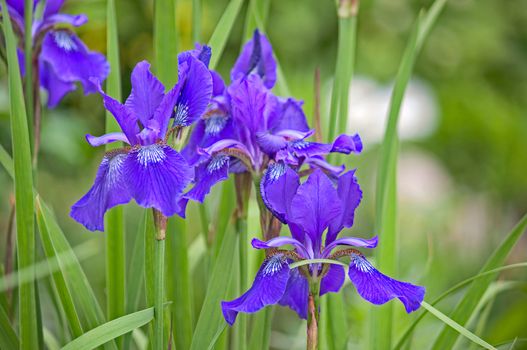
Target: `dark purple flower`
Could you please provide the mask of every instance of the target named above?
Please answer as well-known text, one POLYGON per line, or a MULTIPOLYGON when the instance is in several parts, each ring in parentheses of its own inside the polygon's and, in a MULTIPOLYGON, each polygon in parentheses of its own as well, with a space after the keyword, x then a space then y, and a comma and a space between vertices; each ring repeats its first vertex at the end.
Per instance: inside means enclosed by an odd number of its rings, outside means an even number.
POLYGON ((258 272, 253 286, 240 297, 234 300, 222 303, 223 314, 227 322, 232 325, 238 312, 255 312, 268 305, 277 304, 287 306, 296 311, 301 318, 307 318, 308 281, 307 276, 320 278, 320 295, 330 292, 339 292, 345 278, 345 272, 342 266, 314 263, 298 268, 290 269, 289 265, 293 260, 318 259, 336 259, 347 255, 350 259, 348 275, 360 296, 374 304, 383 304, 394 298, 398 298, 404 305, 407 312, 416 311, 424 297, 425 288, 395 280, 376 270, 361 252, 353 248, 339 250, 335 248, 344 247, 375 248, 378 242, 377 237, 366 239, 351 237, 336 238, 342 229, 353 225, 355 210, 361 201, 362 193, 352 170, 338 177, 336 189, 331 180, 319 170, 315 170, 303 185, 295 171, 283 165, 275 164, 266 171, 268 182, 262 182, 262 196, 266 205, 278 218, 289 226, 292 237, 280 236, 265 242, 253 238, 252 244, 255 249, 272 249, 258 272), (285 245, 292 246, 293 250, 284 250, 276 249, 285 245), (321 238, 327 230, 325 241, 321 238))
POLYGON ((205 110, 210 99, 212 88, 212 79, 205 65, 194 56, 182 53, 179 62, 179 82, 165 94, 165 87, 150 71, 150 64, 144 61, 137 64, 131 75, 132 90, 126 102, 122 104, 104 93, 96 81, 95 85, 103 98, 105 108, 113 114, 123 132, 107 134, 99 137, 87 135, 87 140, 93 147, 116 141, 126 142, 129 146, 106 154, 99 168, 94 184, 87 194, 72 206, 71 216, 90 230, 104 230, 104 214, 111 207, 129 202, 133 198, 140 206, 156 209, 166 216, 176 214, 184 216, 186 199, 182 198, 182 193, 192 179, 192 169, 182 155, 167 145, 166 140, 170 132, 169 125, 172 117, 180 118, 177 127, 188 125, 200 117, 205 110), (186 106, 184 114, 178 109, 182 106, 186 106))
MULTIPOLYGON (((272 48, 267 38, 256 30, 253 39, 246 44, 231 73, 232 83, 227 88, 218 73, 212 72, 213 80, 213 97, 209 107, 191 134, 189 144, 181 151, 185 158, 196 168, 195 187, 185 195, 192 200, 202 201, 216 182, 228 179, 228 173, 237 173, 247 171, 259 177, 271 162, 281 162, 299 172, 302 167, 323 169, 328 175, 335 177, 343 171, 345 167, 335 167, 325 161, 325 155, 336 152, 348 154, 352 152, 361 153, 362 145, 359 135, 340 135, 332 144, 326 144, 309 141, 314 132, 310 129, 302 108, 302 102, 294 99, 277 97, 271 91, 276 79, 276 63, 272 53, 272 48)), ((200 55, 200 47, 193 51, 194 56, 200 55)))
MULTIPOLYGON (((32 31, 34 54, 38 54, 38 67, 40 79, 40 84, 48 93, 48 107, 55 107, 66 94, 76 89, 75 82, 80 82, 83 87, 85 94, 97 92, 90 82, 90 78, 95 78, 103 82, 109 72, 109 65, 103 55, 89 50, 85 44, 69 29, 63 26, 77 27, 86 23, 88 19, 85 15, 72 15, 59 13, 65 0, 46 0, 41 18, 34 18, 32 31)), ((16 31, 22 39, 24 33, 24 0, 7 0, 9 13, 12 18, 16 31)), ((19 54, 21 69, 24 75, 24 52, 20 49, 19 54)), ((39 4, 39 0, 34 0, 33 12, 39 4)))

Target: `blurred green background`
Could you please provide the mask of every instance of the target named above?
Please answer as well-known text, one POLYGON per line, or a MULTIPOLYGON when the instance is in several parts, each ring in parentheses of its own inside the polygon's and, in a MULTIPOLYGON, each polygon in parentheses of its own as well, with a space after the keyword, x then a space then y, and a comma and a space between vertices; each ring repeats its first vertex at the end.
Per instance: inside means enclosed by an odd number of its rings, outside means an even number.
MULTIPOLYGON (((403 106, 400 129, 403 141, 399 164, 399 209, 400 273, 395 277, 425 284, 429 297, 434 297, 457 282, 476 274, 492 250, 527 210, 527 5, 524 0, 495 1, 456 0, 448 3, 421 54, 403 106)), ((347 159, 349 167, 358 167, 357 175, 364 191, 364 200, 357 213, 353 233, 369 237, 373 232, 378 141, 382 138, 391 86, 413 21, 422 7, 429 7, 431 0, 363 0, 360 7, 356 71, 351 90, 348 132, 359 132, 363 137, 365 152, 347 159)), ((104 234, 88 232, 68 217, 69 207, 89 188, 104 149, 92 149, 84 140, 84 133, 101 134, 104 129, 104 113, 99 95, 84 96, 80 90, 66 97, 57 109, 44 111, 41 161, 39 165, 38 186, 42 194, 53 207, 65 232, 73 245, 97 236, 102 251, 104 234)), ((266 29, 294 97, 305 100, 305 113, 312 117, 314 70, 320 68, 322 80, 323 121, 327 123, 330 91, 337 45, 337 23, 335 5, 332 0, 273 0, 270 6, 266 29)), ((124 96, 129 92, 129 73, 137 61, 152 58, 152 2, 144 0, 117 0, 124 96)), ((526 282, 499 293, 488 306, 488 321, 478 329, 479 335, 494 345, 518 338, 515 349, 527 348, 527 308, 526 282)), ((66 6, 66 12, 87 14, 91 21, 77 31, 91 49, 105 52, 105 1, 70 0, 66 6)), ((277 349, 303 348, 304 326, 289 309, 279 308, 270 344, 277 349)), ((367 337, 368 323, 364 322, 370 305, 360 299, 348 282, 345 289, 351 326, 351 341, 359 349, 367 337)), ((229 82, 229 71, 237 56, 243 39, 245 3, 217 69, 229 82)), ((201 42, 207 41, 228 1, 224 0, 203 1, 201 42)), ((179 51, 191 48, 191 4, 189 0, 178 0, 179 51)), ((4 247, 12 185, 3 169, 0 176, 0 246, 4 247)), ((7 85, 3 65, 0 87, 0 143, 10 150, 7 85)), ((89 277, 104 304, 104 259, 95 257, 83 263, 89 277)), ((440 322, 428 316, 416 331, 412 348, 423 349, 441 327, 440 322)), ((514 251, 509 263, 527 260, 527 239, 523 238, 514 251)), ((201 229, 195 206, 191 206, 188 223, 192 236, 198 237, 201 229)), ((412 318, 404 315, 403 306, 397 305, 396 332, 404 330, 412 318)), ((501 280, 526 281, 527 272, 514 270, 501 275, 501 280)), ((135 234, 137 208, 127 211, 130 235, 135 234)), ((447 315, 457 301, 455 296, 438 305, 447 315)), ((259 227, 251 224, 250 237, 259 234, 259 227)), ((257 224, 257 208, 253 204, 251 214, 257 224)), ((468 343, 461 342, 458 348, 468 348, 468 343)), ((214 212, 214 202, 208 207, 214 212)))

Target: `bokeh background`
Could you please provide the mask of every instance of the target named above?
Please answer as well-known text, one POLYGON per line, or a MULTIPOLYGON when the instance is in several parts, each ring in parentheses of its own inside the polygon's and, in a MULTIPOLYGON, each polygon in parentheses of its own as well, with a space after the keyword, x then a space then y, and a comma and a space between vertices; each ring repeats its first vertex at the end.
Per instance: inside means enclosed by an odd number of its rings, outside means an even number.
MULTIPOLYGON (((494 248, 527 210, 527 5, 524 0, 456 0, 448 3, 420 54, 402 109, 399 132, 403 141, 398 165, 400 268, 398 278, 419 282, 427 287, 428 297, 436 296, 457 282, 476 274, 494 248)), ((347 166, 358 168, 357 175, 364 191, 364 201, 357 211, 353 234, 368 236, 374 233, 375 180, 379 143, 383 136, 392 83, 412 24, 421 8, 430 6, 431 0, 363 0, 360 7, 356 69, 350 92, 350 114, 347 132, 359 132, 366 147, 362 155, 348 157, 347 166)), ((105 234, 88 232, 68 217, 69 207, 89 188, 104 149, 92 149, 84 140, 84 133, 101 134, 104 129, 104 111, 99 97, 78 91, 66 97, 57 109, 44 111, 41 161, 39 165, 38 188, 54 209, 72 245, 96 238, 103 254, 105 234)), ((322 119, 327 124, 332 76, 336 60, 337 22, 334 0, 270 0, 266 29, 294 97, 305 100, 305 112, 311 118, 313 112, 314 70, 320 68, 322 80, 322 119)), ((516 350, 527 346, 527 302, 526 271, 514 270, 501 275, 500 280, 519 281, 493 297, 482 309, 482 323, 470 327, 491 344, 512 342, 517 336, 516 350)), ((129 72, 138 61, 152 58, 152 2, 145 0, 117 0, 124 96, 129 92, 129 72)), ((77 31, 91 49, 105 52, 105 1, 69 0, 66 6, 66 12, 87 14, 91 21, 77 31)), ((303 347, 304 324, 289 309, 278 309, 270 343, 276 349, 299 349, 303 347)), ((351 329, 351 344, 361 349, 368 332, 367 312, 370 306, 359 298, 349 283, 344 290, 351 329)), ((225 79, 240 50, 244 32, 245 4, 240 14, 218 68, 225 79)), ((201 41, 207 42, 228 0, 203 0, 201 41)), ((12 185, 6 173, 0 169, 0 247, 4 247, 12 185)), ((189 0, 178 0, 179 51, 191 48, 191 4, 189 0)), ((82 262, 90 280, 104 306, 104 260, 101 255, 82 262)), ((0 143, 10 150, 7 86, 3 65, 0 86, 0 143)), ((440 322, 428 316, 418 328, 411 348, 423 349, 441 327, 440 322)), ((508 263, 526 261, 527 239, 521 238, 508 263)), ((199 237, 201 226, 193 205, 187 224, 193 237, 199 237)), ((411 319, 405 316, 401 305, 396 305, 396 333, 404 330, 411 319)), ((258 234, 257 209, 253 204, 251 212, 250 236, 258 234)), ((127 211, 130 236, 135 233, 137 208, 127 211)), ((448 298, 438 308, 448 314, 460 295, 448 298)), ((458 348, 467 348, 469 343, 461 342, 458 348)), ((199 312, 198 296, 194 308, 199 312)), ((214 213, 214 202, 208 208, 214 213)))

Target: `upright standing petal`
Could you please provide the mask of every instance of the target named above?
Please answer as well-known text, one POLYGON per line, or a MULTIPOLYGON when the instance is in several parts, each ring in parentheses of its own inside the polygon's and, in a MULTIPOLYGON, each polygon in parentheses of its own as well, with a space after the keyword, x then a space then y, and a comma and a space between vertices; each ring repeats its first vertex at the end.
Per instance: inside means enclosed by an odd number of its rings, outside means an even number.
POLYGON ((48 91, 48 100, 47 104, 48 108, 52 108, 56 107, 65 95, 72 91, 76 89, 75 83, 61 80, 59 76, 55 72, 51 65, 47 62, 41 62, 40 67, 40 83, 43 88, 48 91))
POLYGON ((252 40, 251 40, 245 44, 240 55, 235 64, 231 72, 231 78, 233 81, 247 76, 250 74, 257 74, 262 78, 266 87, 270 89, 273 87, 276 81, 276 62, 273 56, 272 46, 266 36, 255 30, 252 40))
POLYGON ((358 134, 352 135, 346 135, 344 134, 337 137, 333 143, 332 147, 331 152, 337 152, 341 153, 348 154, 352 152, 357 153, 361 152, 363 147, 362 142, 358 134))
POLYGON ((231 325, 233 325, 239 312, 253 313, 268 305, 272 305, 278 303, 284 294, 288 282, 290 271, 287 261, 283 255, 279 254, 267 258, 261 266, 250 289, 238 298, 231 301, 222 301, 221 305, 223 314, 226 321, 231 325))
POLYGON ((356 288, 360 296, 371 303, 381 305, 394 298, 398 298, 403 304, 408 313, 412 312, 418 309, 424 298, 426 288, 408 283, 395 280, 381 273, 372 266, 363 256, 356 254, 352 254, 348 274, 349 278, 356 288))
POLYGON ((122 150, 117 150, 106 154, 100 165, 93 185, 89 191, 77 202, 72 206, 70 216, 90 230, 104 230, 104 215, 107 210, 117 205, 127 203, 132 199, 126 184, 126 178, 123 171, 125 161, 128 155, 122 150))
POLYGON ((270 128, 275 132, 283 130, 295 130, 303 132, 309 131, 309 126, 305 115, 302 108, 303 102, 290 98, 284 99, 279 99, 279 103, 277 107, 277 112, 270 122, 270 128))
POLYGON ((153 117, 154 113, 163 99, 164 95, 165 87, 150 71, 150 63, 143 61, 137 64, 134 69, 131 76, 131 81, 132 89, 130 95, 126 101, 125 105, 133 110, 143 125, 146 125, 147 121, 153 117))
POLYGON ((298 188, 297 192, 292 201, 291 206, 291 211, 292 221, 302 227, 307 235, 310 237, 314 247, 313 248, 316 253, 319 250, 323 233, 330 223, 341 214, 341 202, 334 187, 329 179, 321 172, 321 171, 317 170, 309 176, 308 180, 298 188))
POLYGON ((341 175, 338 180, 337 191, 339 197, 343 205, 342 206, 343 209, 340 216, 331 223, 326 239, 326 245, 327 245, 334 241, 340 231, 345 227, 351 227, 353 226, 355 210, 360 204, 362 197, 362 192, 355 176, 355 170, 353 170, 341 175))
POLYGON ((167 145, 154 144, 148 146, 133 148, 128 157, 124 165, 124 173, 127 179, 130 193, 139 205, 148 208, 152 207, 160 211, 167 217, 172 216, 173 214, 181 212, 180 203, 182 192, 192 179, 192 170, 182 156, 167 145))
POLYGON ((178 84, 181 85, 181 90, 176 107, 174 118, 174 125, 184 127, 192 124, 204 114, 210 102, 212 94, 212 77, 208 69, 203 62, 189 54, 186 59, 178 65, 179 72, 178 73, 179 79, 178 84))

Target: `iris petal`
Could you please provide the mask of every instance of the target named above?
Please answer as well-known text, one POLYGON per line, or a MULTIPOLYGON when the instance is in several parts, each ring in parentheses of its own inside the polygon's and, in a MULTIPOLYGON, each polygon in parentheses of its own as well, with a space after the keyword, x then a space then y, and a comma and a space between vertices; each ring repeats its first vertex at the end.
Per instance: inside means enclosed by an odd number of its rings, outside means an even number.
POLYGON ((383 304, 394 298, 398 298, 403 304, 408 313, 412 312, 418 309, 424 298, 425 291, 424 287, 414 285, 406 282, 402 282, 391 278, 381 273, 372 266, 364 257, 357 254, 352 254, 348 275, 351 281, 355 286, 360 296, 371 303, 378 305, 383 304))
POLYGON ((182 192, 192 179, 192 170, 182 156, 167 145, 154 144, 149 146, 134 148, 128 156, 124 165, 124 173, 128 181, 130 193, 139 205, 148 208, 154 208, 162 212, 165 216, 169 217, 176 213, 181 213, 181 209, 180 200, 182 196, 182 192))
POLYGON ((342 286, 345 280, 345 272, 343 267, 335 264, 331 264, 326 275, 321 279, 320 294, 321 296, 329 292, 338 292, 342 286))
POLYGON ((287 306, 297 313, 299 317, 303 319, 307 319, 307 312, 309 288, 308 282, 305 277, 303 277, 297 268, 290 270, 289 278, 287 282, 287 286, 282 298, 280 299, 279 304, 283 306, 287 306))
POLYGON ((211 158, 208 162, 205 162, 196 167, 194 180, 195 184, 193 188, 189 192, 185 194, 185 197, 202 203, 205 197, 210 191, 210 190, 215 184, 228 178, 230 158, 229 156, 220 154, 211 158))
POLYGON ((127 154, 122 152, 113 152, 105 155, 100 165, 93 185, 87 193, 77 202, 72 206, 70 216, 90 230, 104 230, 104 215, 107 210, 117 205, 127 203, 132 199, 126 184, 123 169, 127 154))
POLYGON ((268 305, 272 305, 278 303, 283 296, 286 289, 289 278, 290 270, 288 264, 282 255, 278 254, 265 260, 261 266, 250 289, 238 298, 231 301, 222 301, 221 304, 223 314, 226 321, 231 325, 233 325, 239 312, 252 313, 257 311, 268 305))

